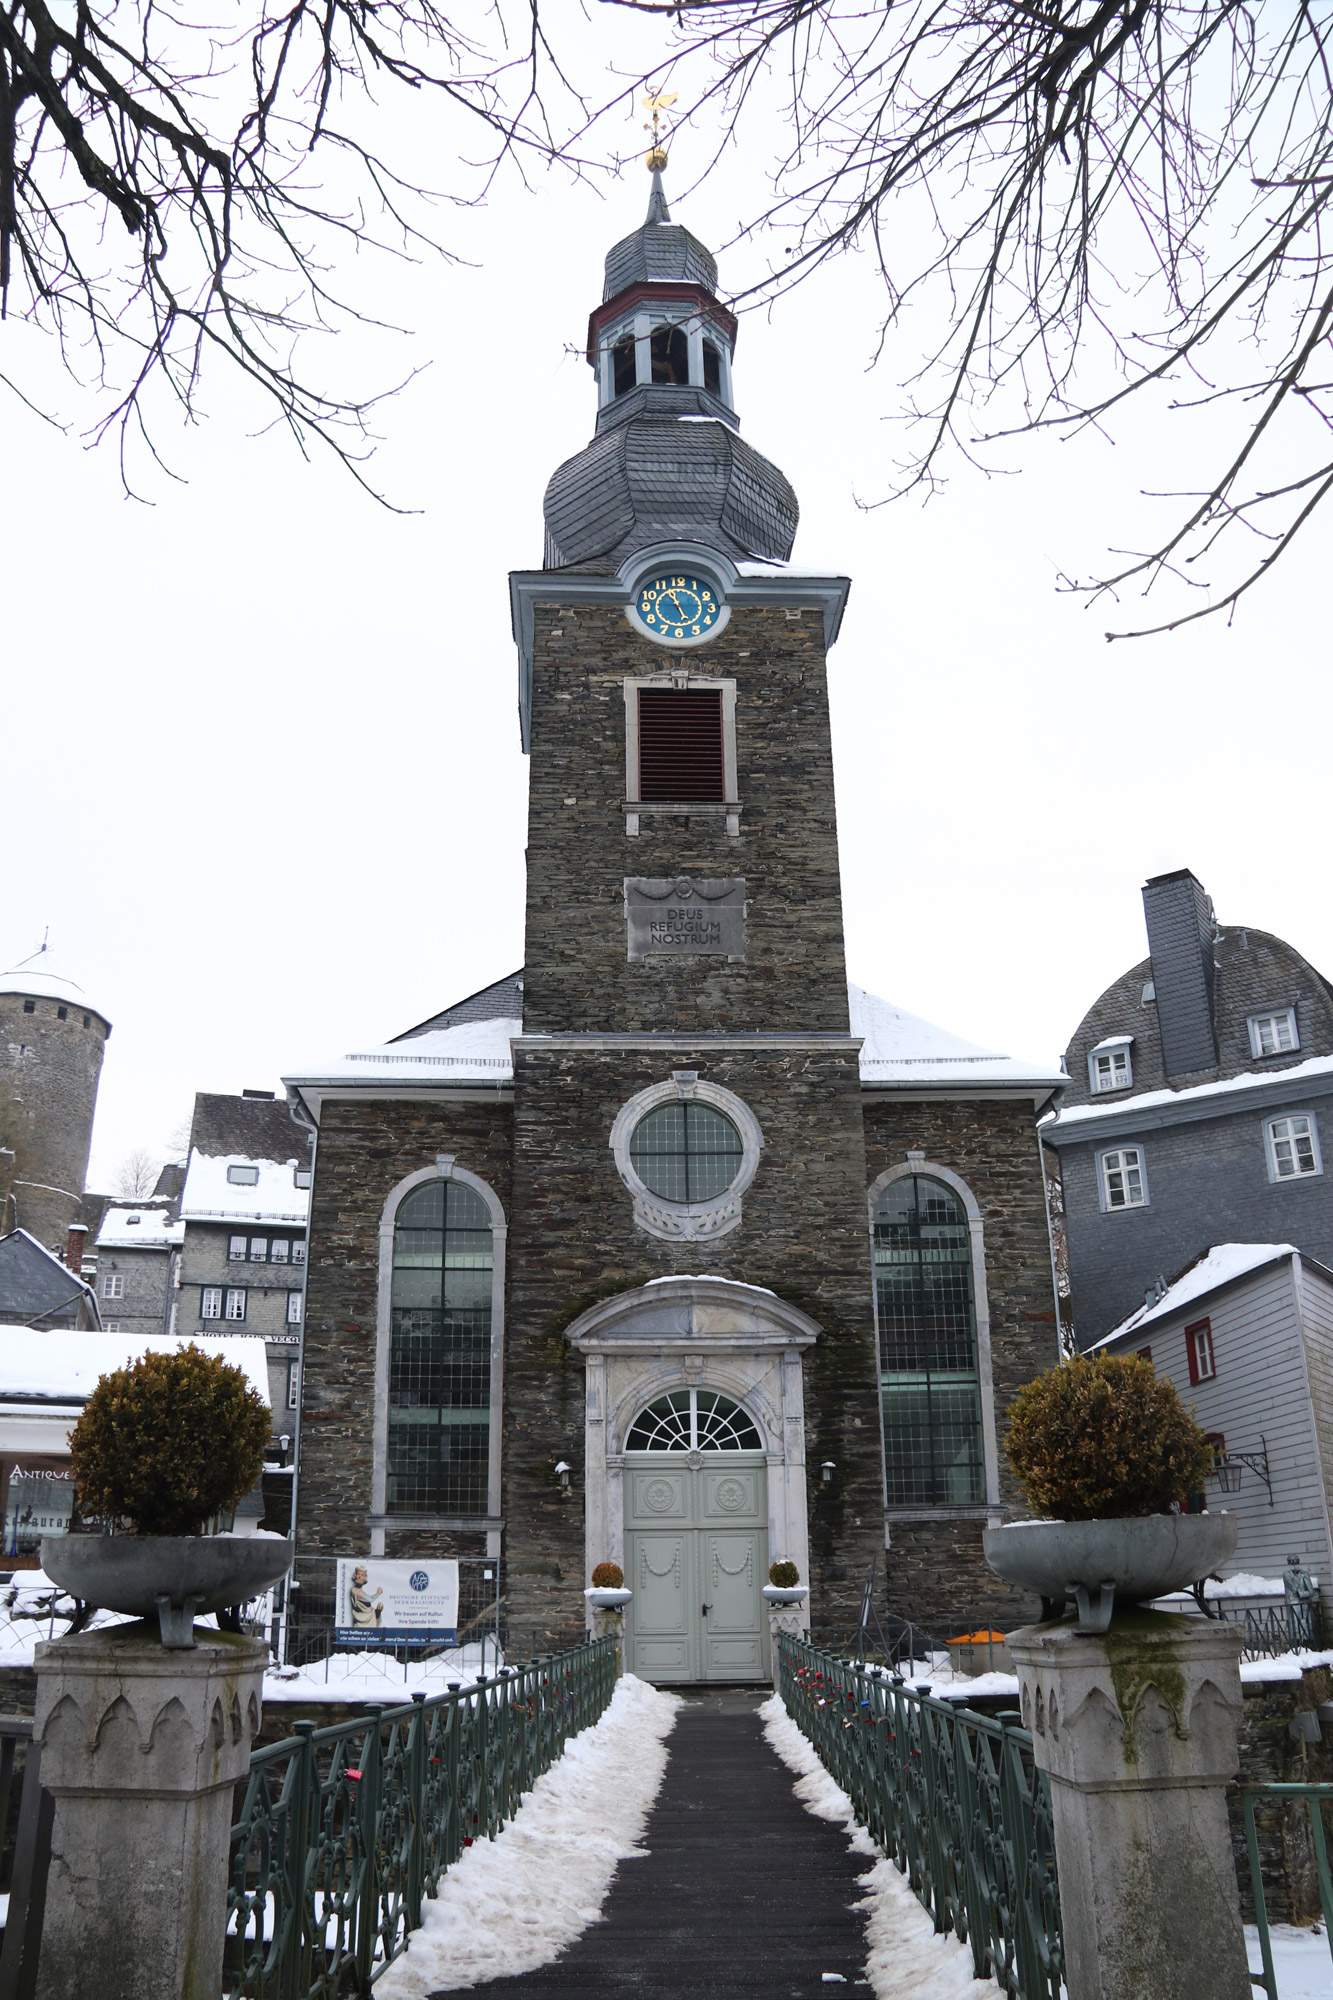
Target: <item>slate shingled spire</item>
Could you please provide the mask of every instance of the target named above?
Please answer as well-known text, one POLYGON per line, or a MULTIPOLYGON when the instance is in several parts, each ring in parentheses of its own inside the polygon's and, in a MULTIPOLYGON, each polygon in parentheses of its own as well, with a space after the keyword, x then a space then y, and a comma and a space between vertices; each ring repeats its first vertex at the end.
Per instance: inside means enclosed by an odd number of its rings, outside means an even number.
POLYGON ((545 493, 545 568, 612 574, 639 550, 675 539, 713 548, 735 560, 784 561, 791 555, 799 514, 795 493, 781 471, 742 440, 731 400, 731 360, 737 336, 737 320, 717 296, 717 263, 707 246, 671 217, 659 169, 655 168, 645 224, 613 246, 606 259, 603 301, 590 318, 587 355, 599 381, 597 432, 587 447, 556 470, 545 493))

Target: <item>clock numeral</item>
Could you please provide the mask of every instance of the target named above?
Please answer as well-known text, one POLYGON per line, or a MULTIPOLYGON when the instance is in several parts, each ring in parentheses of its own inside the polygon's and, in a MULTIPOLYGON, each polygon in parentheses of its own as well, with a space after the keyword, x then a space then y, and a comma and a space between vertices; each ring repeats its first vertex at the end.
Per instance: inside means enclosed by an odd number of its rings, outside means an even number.
POLYGON ((707 603, 711 602, 712 594, 706 589, 701 592, 703 602, 707 603))
POLYGON ((692 636, 700 636, 701 630, 700 626, 696 624, 692 629, 692 636))

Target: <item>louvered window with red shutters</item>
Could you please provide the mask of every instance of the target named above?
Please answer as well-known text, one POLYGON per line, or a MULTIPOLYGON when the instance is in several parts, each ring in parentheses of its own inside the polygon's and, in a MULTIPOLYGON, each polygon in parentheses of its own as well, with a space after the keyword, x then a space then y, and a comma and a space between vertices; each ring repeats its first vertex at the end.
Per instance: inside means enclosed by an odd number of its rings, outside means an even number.
POLYGON ((645 801, 723 801, 725 797, 721 690, 708 689, 672 689, 639 688, 639 797, 645 801))

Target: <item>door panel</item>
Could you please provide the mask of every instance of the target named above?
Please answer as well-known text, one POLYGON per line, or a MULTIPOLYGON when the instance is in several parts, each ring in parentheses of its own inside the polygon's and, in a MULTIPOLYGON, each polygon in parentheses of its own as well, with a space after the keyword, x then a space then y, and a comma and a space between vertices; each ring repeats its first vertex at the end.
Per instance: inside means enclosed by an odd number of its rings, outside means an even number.
POLYGON ((760 1593, 767 1569, 766 1464, 755 1456, 716 1452, 692 1467, 681 1457, 666 1453, 625 1462, 626 1581, 635 1594, 626 1612, 627 1668, 650 1681, 764 1680, 769 1672, 766 1607, 760 1593))

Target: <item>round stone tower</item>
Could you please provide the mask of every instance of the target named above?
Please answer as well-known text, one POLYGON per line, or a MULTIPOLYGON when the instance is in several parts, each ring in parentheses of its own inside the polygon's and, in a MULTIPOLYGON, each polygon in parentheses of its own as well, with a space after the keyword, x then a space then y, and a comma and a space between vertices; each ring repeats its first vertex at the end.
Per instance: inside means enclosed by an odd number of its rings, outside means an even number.
POLYGON ((17 1225, 50 1249, 65 1251, 69 1226, 80 1220, 99 1079, 111 1024, 76 983, 56 970, 45 943, 38 952, 0 976, 0 1148, 13 1152, 11 1195, 0 1213, 0 1234, 17 1225))

